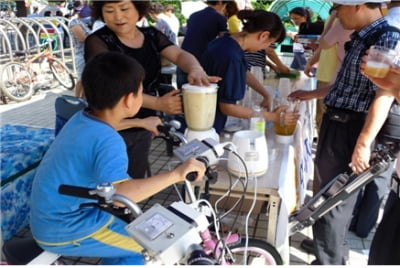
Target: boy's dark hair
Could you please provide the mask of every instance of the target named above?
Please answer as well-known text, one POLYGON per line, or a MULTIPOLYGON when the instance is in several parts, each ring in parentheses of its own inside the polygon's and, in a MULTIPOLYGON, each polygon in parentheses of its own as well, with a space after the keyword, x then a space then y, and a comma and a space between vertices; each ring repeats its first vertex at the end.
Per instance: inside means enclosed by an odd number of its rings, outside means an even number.
POLYGON ((145 73, 143 68, 138 61, 126 55, 116 52, 104 52, 95 56, 86 63, 82 76, 82 83, 87 101, 90 108, 97 110, 101 110, 114 107, 124 95, 132 93, 136 96, 138 94, 139 88, 145 76, 145 73))
MULTIPOLYGON (((122 2, 120 1, 92 1, 91 9, 92 9, 91 13, 91 17, 95 20, 102 19, 100 20, 104 21, 102 14, 102 9, 105 4, 115 2, 122 2)), ((150 5, 150 1, 131 1, 136 8, 139 14, 139 20, 147 16, 149 9, 150 5)))
POLYGON ((286 36, 286 32, 283 24, 279 16, 272 12, 267 11, 263 10, 239 10, 237 17, 242 21, 243 25, 243 31, 250 33, 254 33, 260 31, 270 31, 270 38, 277 38, 276 42, 280 43, 284 40, 286 36))

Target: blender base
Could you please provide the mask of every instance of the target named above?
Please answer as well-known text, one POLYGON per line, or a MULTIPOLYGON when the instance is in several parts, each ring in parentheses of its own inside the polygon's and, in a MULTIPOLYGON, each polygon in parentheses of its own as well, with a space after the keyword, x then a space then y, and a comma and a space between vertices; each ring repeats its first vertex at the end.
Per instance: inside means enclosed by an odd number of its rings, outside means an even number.
POLYGON ((189 142, 195 139, 198 139, 199 141, 203 140, 207 138, 211 138, 218 142, 219 142, 219 136, 217 132, 216 132, 214 128, 208 129, 210 130, 198 131, 192 130, 188 128, 187 128, 185 132, 185 135, 187 139, 189 142))

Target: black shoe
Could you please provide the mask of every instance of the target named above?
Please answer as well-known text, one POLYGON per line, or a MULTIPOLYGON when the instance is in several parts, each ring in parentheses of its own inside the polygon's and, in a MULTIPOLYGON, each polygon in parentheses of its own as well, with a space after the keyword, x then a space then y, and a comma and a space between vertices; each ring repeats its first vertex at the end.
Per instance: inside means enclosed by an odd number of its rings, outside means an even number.
POLYGON ((309 239, 305 239, 301 242, 300 246, 306 253, 313 254, 315 253, 314 248, 314 244, 313 240, 309 239))

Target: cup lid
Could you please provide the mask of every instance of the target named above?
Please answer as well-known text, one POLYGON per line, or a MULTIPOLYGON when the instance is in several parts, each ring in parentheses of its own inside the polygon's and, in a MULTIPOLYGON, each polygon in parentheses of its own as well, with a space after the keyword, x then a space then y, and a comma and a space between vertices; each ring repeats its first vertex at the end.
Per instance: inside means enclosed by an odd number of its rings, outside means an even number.
POLYGON ((210 86, 204 86, 192 85, 187 83, 187 84, 182 85, 182 89, 186 91, 197 93, 213 93, 217 91, 218 87, 219 86, 215 83, 211 83, 210 86))

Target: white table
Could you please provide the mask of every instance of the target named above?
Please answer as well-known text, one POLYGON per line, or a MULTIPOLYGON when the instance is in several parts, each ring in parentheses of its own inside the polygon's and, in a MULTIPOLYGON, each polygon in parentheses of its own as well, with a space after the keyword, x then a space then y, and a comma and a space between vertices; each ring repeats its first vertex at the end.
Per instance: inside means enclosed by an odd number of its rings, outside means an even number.
MULTIPOLYGON (((266 213, 268 217, 267 226, 267 233, 266 240, 277 248, 286 264, 290 263, 289 262, 288 215, 304 203, 305 194, 307 183, 313 177, 313 162, 311 148, 313 137, 314 101, 301 102, 300 111, 301 117, 296 128, 293 141, 289 144, 280 144, 275 141, 275 135, 272 128, 266 129, 266 134, 269 154, 268 167, 267 173, 257 178, 257 200, 269 201, 266 213)), ((229 187, 229 175, 225 172, 219 172, 218 182, 210 186, 210 193, 214 195, 223 195, 229 187)), ((309 90, 315 88, 315 79, 307 78, 303 73, 300 78, 292 82, 296 83, 296 88, 309 90)), ((254 193, 254 179, 250 179, 248 185, 246 199, 253 199, 254 193)), ((241 187, 239 184, 235 189, 239 191, 241 187)))

